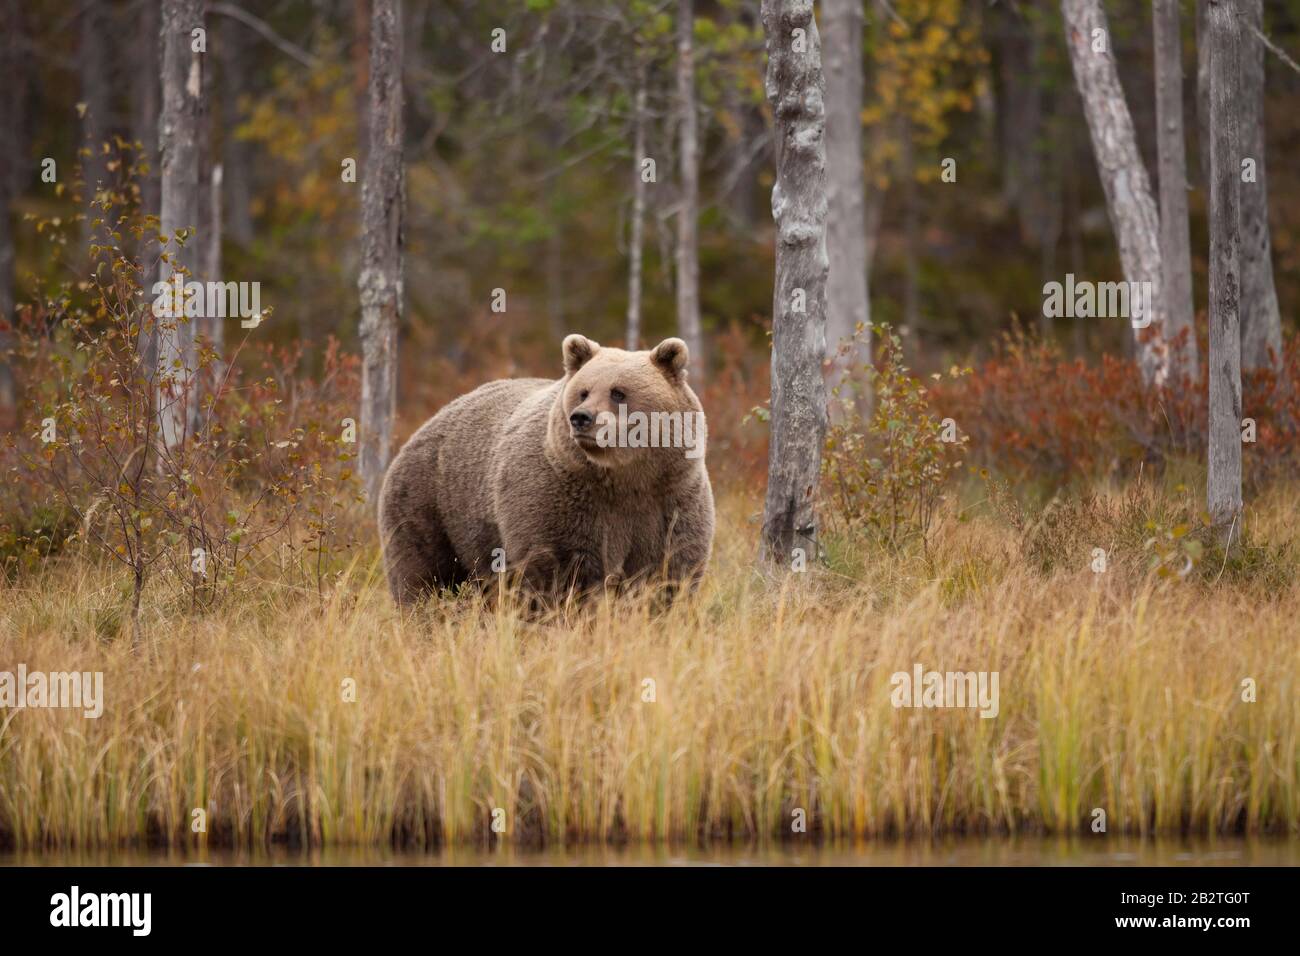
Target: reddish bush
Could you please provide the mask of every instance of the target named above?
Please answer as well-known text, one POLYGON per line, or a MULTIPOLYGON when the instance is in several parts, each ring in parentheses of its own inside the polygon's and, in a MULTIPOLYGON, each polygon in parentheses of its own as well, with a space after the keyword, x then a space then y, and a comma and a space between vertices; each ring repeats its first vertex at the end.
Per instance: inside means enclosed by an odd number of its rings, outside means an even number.
MULTIPOLYGON (((1097 365, 1064 357, 1056 347, 1018 329, 1005 335, 993 354, 967 378, 943 383, 934 389, 936 405, 952 416, 971 438, 970 453, 981 464, 1015 476, 1044 475, 1061 481, 1079 477, 1088 478, 1135 470, 1138 462, 1157 465, 1172 457, 1204 458, 1206 446, 1207 389, 1205 383, 1205 348, 1198 375, 1151 388, 1145 387, 1135 362, 1106 354, 1097 365)), ((1256 442, 1245 444, 1248 477, 1257 483, 1292 465, 1297 455, 1297 425, 1300 421, 1300 340, 1293 336, 1285 342, 1280 372, 1264 371, 1247 375, 1243 383, 1243 416, 1256 422, 1256 442)))

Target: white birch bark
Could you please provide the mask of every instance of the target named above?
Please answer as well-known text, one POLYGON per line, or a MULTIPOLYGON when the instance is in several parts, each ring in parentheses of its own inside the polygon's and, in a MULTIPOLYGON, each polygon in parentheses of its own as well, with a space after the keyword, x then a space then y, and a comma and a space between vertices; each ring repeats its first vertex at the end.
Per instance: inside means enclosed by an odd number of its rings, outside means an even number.
POLYGON ((776 180, 771 198, 776 230, 776 263, 773 312, 770 438, 768 477, 762 532, 762 555, 780 565, 801 557, 810 562, 817 557, 816 497, 827 418, 822 364, 825 353, 826 287, 829 268, 826 231, 827 209, 824 86, 819 35, 812 0, 762 0, 762 16, 768 60, 765 87, 776 125, 776 180))
POLYGON ((626 322, 626 348, 633 351, 639 348, 642 324, 642 278, 644 239, 644 218, 647 184, 644 177, 643 163, 646 157, 646 65, 640 62, 637 68, 637 83, 634 104, 633 195, 631 230, 629 249, 629 289, 626 322))
POLYGON ((1132 119, 1118 77, 1107 18, 1099 0, 1061 0, 1067 44, 1076 81, 1083 104, 1112 227, 1116 237, 1125 280, 1150 290, 1150 326, 1157 330, 1155 335, 1144 335, 1137 327, 1132 329, 1136 356, 1146 382, 1160 384, 1168 378, 1169 357, 1161 339, 1167 320, 1159 239, 1159 218, 1145 166, 1138 151, 1132 119))
POLYGON ((369 501, 376 501, 391 455, 397 374, 397 335, 403 304, 403 264, 402 259, 404 206, 402 49, 400 0, 372 0, 370 47, 369 105, 370 136, 362 191, 363 245, 359 289, 361 305, 362 383, 360 435, 360 472, 369 501))
POLYGON ((1226 0, 1208 0, 1207 27, 1209 42, 1211 155, 1209 317, 1209 390, 1207 510, 1227 545, 1241 536, 1242 490, 1240 300, 1241 288, 1240 182, 1242 65, 1241 28, 1237 15, 1239 4, 1226 0))
POLYGON ((703 374, 706 366, 700 320, 698 246, 699 164, 693 35, 694 31, 693 0, 679 0, 677 27, 677 94, 679 118, 681 196, 677 219, 676 278, 676 300, 679 335, 687 344, 692 360, 692 373, 698 380, 703 374))
MULTIPOLYGON (((867 279, 867 251, 862 122, 863 94, 862 36, 863 13, 861 0, 825 0, 823 10, 826 99, 826 142, 829 274, 827 288, 827 386, 841 388, 840 401, 848 400, 847 388, 852 384, 862 407, 869 408, 869 389, 866 382, 852 383, 852 376, 867 362, 870 313, 867 279), (840 354, 860 326, 864 329, 857 348, 840 354)), ((831 416, 839 413, 832 398, 831 416)))
POLYGON ((1241 362, 1244 370, 1279 369, 1282 343, 1280 313, 1272 269, 1269 221, 1264 108, 1266 51, 1257 34, 1263 30, 1262 0, 1242 0, 1233 6, 1241 20, 1242 69, 1241 96, 1237 104, 1241 117, 1241 145, 1243 158, 1254 161, 1254 182, 1243 181, 1241 187, 1241 362))
MULTIPOLYGON (((169 240, 170 262, 161 266, 159 280, 169 281, 175 272, 183 271, 182 281, 197 279, 199 259, 198 241, 192 233, 182 248, 175 243, 180 230, 196 230, 200 195, 200 121, 203 114, 203 54, 193 48, 192 31, 203 26, 203 0, 163 0, 161 27, 161 74, 162 108, 159 121, 160 187, 160 230, 169 240)), ((158 411, 163 442, 168 449, 183 443, 190 426, 193 377, 195 368, 194 322, 184 317, 184 299, 172 302, 174 315, 158 319, 157 339, 158 379, 158 411)))

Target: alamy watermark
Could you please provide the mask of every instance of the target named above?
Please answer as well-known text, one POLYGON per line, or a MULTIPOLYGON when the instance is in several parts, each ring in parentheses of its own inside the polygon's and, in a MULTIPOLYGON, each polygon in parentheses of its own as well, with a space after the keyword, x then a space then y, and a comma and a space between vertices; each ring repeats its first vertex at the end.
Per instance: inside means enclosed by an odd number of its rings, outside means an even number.
POLYGON ((19 664, 16 672, 0 671, 0 709, 48 708, 81 709, 85 718, 98 719, 103 714, 103 672, 56 672, 28 671, 25 664, 19 664))
POLYGON ((169 280, 155 282, 151 291, 155 297, 152 306, 153 314, 159 318, 242 318, 244 327, 254 327, 261 314, 259 282, 185 281, 181 273, 175 272, 169 280))
POLYGON ((891 703, 896 709, 905 707, 926 708, 979 708, 980 718, 995 718, 999 712, 999 672, 951 672, 925 671, 922 664, 916 662, 911 673, 903 671, 895 672, 891 677, 891 703))
POLYGON ((102 928, 130 928, 134 937, 150 936, 152 895, 148 892, 108 893, 83 892, 78 885, 72 885, 68 893, 56 893, 51 898, 50 926, 59 928, 97 927, 102 928))
POLYGON ((639 411, 628 412, 626 405, 620 403, 617 415, 604 410, 597 415, 596 443, 599 447, 640 448, 648 447, 683 448, 687 459, 698 459, 704 455, 705 421, 703 412, 657 411, 647 413, 639 411))
POLYGON ((1045 318, 1129 318, 1134 329, 1146 328, 1151 323, 1153 294, 1150 282, 1107 282, 1097 283, 1086 280, 1076 281, 1073 273, 1068 273, 1065 283, 1050 281, 1043 286, 1043 314, 1045 318))

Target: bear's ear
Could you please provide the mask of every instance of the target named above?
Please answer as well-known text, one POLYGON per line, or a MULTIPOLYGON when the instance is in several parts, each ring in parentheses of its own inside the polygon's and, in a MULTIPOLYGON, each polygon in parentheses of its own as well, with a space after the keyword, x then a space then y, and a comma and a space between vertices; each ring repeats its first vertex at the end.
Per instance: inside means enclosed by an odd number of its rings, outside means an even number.
POLYGON ((684 379, 686 375, 685 371, 689 360, 689 349, 683 340, 674 337, 666 339, 653 349, 651 356, 652 361, 659 367, 670 380, 678 381, 684 379))
POLYGON ((577 371, 588 362, 600 347, 598 343, 578 334, 570 334, 565 338, 562 348, 564 367, 567 374, 572 374, 577 371))

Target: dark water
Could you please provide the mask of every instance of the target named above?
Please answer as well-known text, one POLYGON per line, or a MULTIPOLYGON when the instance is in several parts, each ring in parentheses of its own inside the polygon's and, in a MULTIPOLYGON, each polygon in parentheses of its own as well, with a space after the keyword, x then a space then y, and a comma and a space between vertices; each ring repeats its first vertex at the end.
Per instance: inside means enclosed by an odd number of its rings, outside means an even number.
POLYGON ((969 838, 934 841, 883 841, 827 845, 772 844, 751 846, 720 844, 702 847, 632 846, 586 846, 532 850, 503 846, 488 848, 458 847, 429 852, 362 848, 336 848, 307 851, 170 851, 158 850, 0 852, 0 865, 156 865, 467 866, 1076 866, 1205 866, 1300 865, 1300 839, 1141 840, 1137 838, 1101 836, 1094 838, 969 838))

